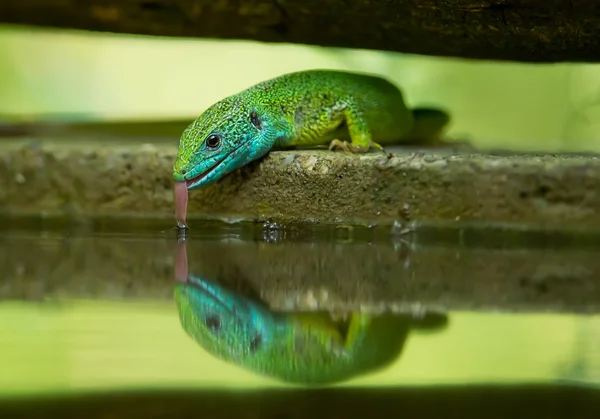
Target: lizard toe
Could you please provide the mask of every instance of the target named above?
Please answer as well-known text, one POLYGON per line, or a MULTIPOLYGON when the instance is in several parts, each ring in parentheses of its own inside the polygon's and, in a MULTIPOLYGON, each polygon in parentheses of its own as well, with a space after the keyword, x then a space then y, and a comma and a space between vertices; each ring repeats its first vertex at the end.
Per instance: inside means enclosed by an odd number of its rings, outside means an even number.
POLYGON ((329 150, 341 150, 345 152, 349 152, 350 151, 349 147, 349 143, 346 141, 341 141, 337 139, 333 139, 335 140, 332 140, 329 146, 329 150))

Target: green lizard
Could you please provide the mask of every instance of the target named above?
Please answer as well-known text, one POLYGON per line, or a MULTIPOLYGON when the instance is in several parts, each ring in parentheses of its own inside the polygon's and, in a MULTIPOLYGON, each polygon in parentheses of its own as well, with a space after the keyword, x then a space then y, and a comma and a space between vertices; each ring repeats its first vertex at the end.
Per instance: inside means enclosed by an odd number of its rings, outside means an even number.
POLYGON ((329 145, 329 150, 338 149, 361 154, 371 149, 382 149, 382 145, 400 142, 430 145, 438 141, 444 128, 449 123, 449 115, 441 110, 425 108, 408 110, 400 90, 386 79, 371 75, 329 70, 310 70, 286 74, 257 84, 243 91, 225 98, 210 107, 185 129, 180 139, 178 152, 173 169, 174 180, 178 183, 176 195, 213 183, 229 173, 265 155, 272 149, 302 146, 329 145))
POLYGON ((174 293, 181 324, 185 332, 210 354, 220 359, 240 366, 255 373, 295 384, 308 385, 322 385, 331 384, 381 369, 393 362, 400 354, 410 328, 410 318, 391 314, 375 315, 352 312, 347 330, 343 330, 344 323, 334 321, 329 313, 294 313, 272 312, 263 304, 221 287, 218 283, 190 274, 185 284, 176 284, 174 293))
POLYGON ((174 294, 181 324, 185 332, 210 354, 258 374, 268 376, 290 383, 309 385, 331 384, 381 369, 393 362, 400 354, 410 329, 436 330, 446 325, 447 317, 429 316, 435 321, 416 322, 409 317, 390 314, 373 315, 362 313, 351 313, 349 322, 335 321, 329 313, 317 313, 303 312, 296 313, 274 312, 267 307, 251 289, 245 293, 235 292, 214 281, 189 274, 186 239, 182 237, 178 241, 174 263, 174 276, 177 283, 174 294))

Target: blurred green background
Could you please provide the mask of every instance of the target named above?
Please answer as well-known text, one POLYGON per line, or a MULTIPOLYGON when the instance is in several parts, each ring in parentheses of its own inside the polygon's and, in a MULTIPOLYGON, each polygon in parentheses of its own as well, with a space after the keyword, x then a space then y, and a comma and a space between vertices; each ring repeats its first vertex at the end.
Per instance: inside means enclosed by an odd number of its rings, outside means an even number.
POLYGON ((600 64, 532 64, 474 61, 359 50, 329 49, 316 47, 227 41, 159 38, 2 26, 0 30, 0 115, 9 120, 27 120, 43 114, 65 115, 82 119, 155 119, 185 117, 194 118, 215 101, 265 79, 287 72, 313 68, 330 68, 376 73, 386 77, 403 88, 410 105, 437 105, 449 109, 453 116, 449 136, 471 140, 478 146, 522 150, 557 151, 600 151, 600 64))
MULTIPOLYGON (((328 68, 378 73, 402 87, 409 105, 440 106, 448 109, 454 118, 448 135, 473 141, 477 146, 545 151, 600 151, 600 65, 584 64, 542 65, 500 62, 482 62, 366 51, 225 41, 170 39, 23 28, 0 26, 0 116, 7 121, 26 121, 44 117, 84 120, 151 120, 186 117, 193 119, 214 102, 262 80, 287 72, 313 68, 328 68)), ((279 385, 271 380, 256 376, 211 357, 183 334, 172 303, 148 303, 75 301, 47 306, 3 303, 0 307, 0 396, 56 391, 135 386, 225 386, 243 388, 279 385)), ((352 381, 348 385, 380 385, 433 383, 520 382, 531 380, 582 379, 600 380, 599 317, 544 315, 518 316, 514 315, 453 313, 449 330, 436 337, 417 335, 411 337, 404 355, 388 370, 352 381)))
MULTIPOLYGON (((228 388, 238 390, 288 386, 276 380, 254 374, 237 365, 220 360, 211 355, 184 333, 173 302, 64 300, 42 305, 4 302, 0 308, 0 398, 39 394, 108 389, 115 390, 138 388, 228 388)), ((564 380, 597 385, 600 381, 600 355, 597 336, 600 329, 600 316, 584 316, 541 314, 516 314, 452 312, 448 329, 440 333, 412 332, 402 353, 391 366, 374 373, 352 379, 338 385, 380 387, 403 385, 554 382, 564 380)))

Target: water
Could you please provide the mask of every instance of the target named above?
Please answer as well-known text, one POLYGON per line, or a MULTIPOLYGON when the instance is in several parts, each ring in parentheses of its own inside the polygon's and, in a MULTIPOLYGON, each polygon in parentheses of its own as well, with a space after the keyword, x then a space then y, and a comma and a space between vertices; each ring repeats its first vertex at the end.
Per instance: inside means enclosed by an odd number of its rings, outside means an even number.
POLYGON ((600 380, 600 330, 599 241, 583 232, 532 232, 462 226, 423 226, 406 235, 377 228, 260 225, 194 221, 186 238, 171 230, 172 220, 105 218, 90 221, 42 218, 0 218, 0 416, 64 417, 65 412, 97 412, 95 417, 143 417, 147 414, 228 416, 275 417, 335 416, 326 410, 335 407, 338 417, 383 415, 396 409, 431 418, 459 408, 463 417, 474 417, 485 410, 485 418, 519 414, 528 418, 535 407, 542 417, 560 417, 576 402, 582 417, 596 417, 600 409, 596 390, 600 380))

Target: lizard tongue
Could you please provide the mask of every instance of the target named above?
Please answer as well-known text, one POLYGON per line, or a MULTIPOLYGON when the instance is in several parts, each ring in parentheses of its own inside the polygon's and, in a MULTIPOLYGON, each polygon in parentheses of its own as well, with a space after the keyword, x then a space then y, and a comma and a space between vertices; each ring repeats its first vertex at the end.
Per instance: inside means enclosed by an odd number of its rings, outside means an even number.
POLYGON ((187 184, 184 180, 183 182, 175 182, 174 188, 174 192, 175 214, 178 227, 186 227, 186 217, 187 213, 188 193, 187 184))
POLYGON ((182 283, 186 283, 188 278, 188 269, 187 252, 186 245, 185 241, 180 241, 177 246, 174 261, 174 273, 175 281, 182 283))

